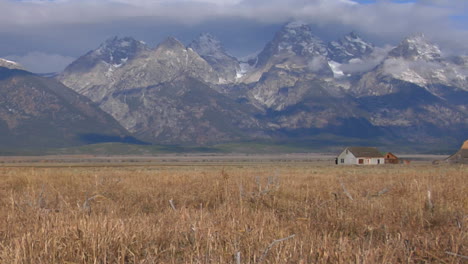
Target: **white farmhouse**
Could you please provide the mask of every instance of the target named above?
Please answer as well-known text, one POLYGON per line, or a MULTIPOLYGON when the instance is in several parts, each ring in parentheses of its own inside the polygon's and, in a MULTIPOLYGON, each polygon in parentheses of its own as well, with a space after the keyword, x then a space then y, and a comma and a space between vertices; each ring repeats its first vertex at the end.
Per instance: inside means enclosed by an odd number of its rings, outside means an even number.
POLYGON ((385 164, 385 158, 383 154, 379 152, 377 148, 371 147, 346 147, 342 152, 336 159, 336 164, 341 165, 381 165, 385 164))

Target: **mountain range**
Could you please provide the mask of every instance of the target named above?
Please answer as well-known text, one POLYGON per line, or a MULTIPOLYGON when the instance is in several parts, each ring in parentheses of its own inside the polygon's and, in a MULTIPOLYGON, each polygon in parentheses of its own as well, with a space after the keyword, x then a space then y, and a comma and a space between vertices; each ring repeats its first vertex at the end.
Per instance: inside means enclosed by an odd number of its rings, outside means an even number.
MULTIPOLYGON (((385 144, 443 144, 455 146, 466 139, 468 132, 468 56, 448 56, 421 34, 410 36, 394 47, 378 47, 353 32, 336 41, 326 42, 315 36, 308 25, 295 22, 284 25, 262 51, 248 58, 238 59, 228 53, 219 40, 205 32, 187 46, 171 36, 153 48, 130 37, 108 39, 97 48, 81 56, 53 79, 44 78, 25 72, 10 62, 0 62, 5 76, 0 83, 2 97, 7 86, 19 85, 11 75, 19 74, 30 79, 31 85, 36 83, 72 94, 97 112, 87 117, 101 117, 99 123, 108 129, 99 130, 117 138, 133 136, 139 140, 155 144, 208 145, 220 143, 253 141, 280 142, 302 142, 321 137, 363 140, 385 144)), ((72 124, 62 123, 62 127, 70 127, 70 131, 77 131, 72 124)), ((4 115, 0 115, 0 120, 6 121, 4 115)), ((40 100, 34 96, 31 101, 40 100)))
POLYGON ((38 76, 23 70, 0 67, 0 146, 4 149, 21 148, 25 149, 40 148, 63 147, 100 142, 118 142, 139 143, 115 119, 103 111, 87 98, 77 93, 55 80, 38 76))

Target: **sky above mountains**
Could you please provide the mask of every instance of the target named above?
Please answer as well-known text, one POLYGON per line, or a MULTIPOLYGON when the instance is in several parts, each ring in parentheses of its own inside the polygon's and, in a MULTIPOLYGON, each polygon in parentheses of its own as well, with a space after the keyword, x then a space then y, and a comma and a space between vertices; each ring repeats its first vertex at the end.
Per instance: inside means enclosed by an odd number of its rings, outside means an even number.
POLYGON ((315 34, 327 40, 337 39, 350 31, 356 31, 365 38, 379 45, 396 44, 403 38, 417 32, 423 33, 430 39, 437 43, 447 52, 466 53, 468 48, 468 2, 464 0, 426 0, 422 1, 352 0, 24 0, 20 1, 0 0, 0 57, 5 57, 20 62, 28 69, 34 72, 52 72, 61 70, 74 59, 92 49, 111 36, 131 36, 144 41, 153 46, 168 36, 174 36, 187 44, 201 32, 210 32, 223 42, 230 53, 236 56, 244 56, 262 49, 266 42, 273 38, 276 31, 286 22, 296 20, 311 24, 315 34))

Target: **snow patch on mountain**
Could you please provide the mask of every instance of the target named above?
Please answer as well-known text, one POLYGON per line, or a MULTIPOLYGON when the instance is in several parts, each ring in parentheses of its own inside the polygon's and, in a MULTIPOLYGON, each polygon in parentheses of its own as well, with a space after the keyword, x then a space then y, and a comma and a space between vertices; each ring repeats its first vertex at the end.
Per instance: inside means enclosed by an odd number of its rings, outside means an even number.
POLYGON ((240 68, 236 73, 236 79, 240 79, 246 75, 248 73, 254 70, 255 68, 255 63, 254 65, 250 65, 250 64, 245 62, 241 62, 239 65, 239 69, 240 68))
POLYGON ((339 68, 342 66, 340 63, 333 61, 329 61, 328 63, 333 72, 334 76, 334 78, 340 78, 345 76, 344 72, 339 68))
POLYGON ((333 41, 328 44, 328 53, 331 60, 341 63, 346 63, 353 59, 362 58, 369 55, 373 52, 374 48, 373 44, 365 41, 359 36, 356 33, 352 32, 337 41, 333 41))
POLYGON ((327 56, 327 49, 325 43, 319 38, 313 35, 311 28, 307 24, 300 22, 291 22, 286 24, 276 37, 277 47, 277 52, 284 52, 291 53, 297 55, 302 55, 307 56, 318 55, 327 56))
POLYGON ((114 65, 119 65, 123 63, 126 63, 129 59, 133 59, 141 51, 150 49, 142 42, 136 40, 130 37, 118 38, 120 37, 115 37, 108 39, 95 50, 91 52, 90 56, 95 58, 100 61, 114 65))
POLYGON ((9 60, 1 58, 0 59, 0 67, 3 67, 11 69, 23 69, 23 67, 18 63, 14 61, 9 60))
POLYGON ((384 61, 383 69, 386 74, 390 75, 395 78, 416 84, 425 87, 427 84, 427 80, 420 75, 415 71, 413 69, 411 63, 399 58, 391 58, 384 61))
POLYGON ((261 51, 257 51, 257 52, 247 55, 239 59, 239 68, 236 73, 236 80, 239 80, 251 72, 254 71, 257 65, 258 61, 258 55, 259 55, 261 51))
POLYGON ((419 56, 416 58, 419 59, 432 60, 441 56, 441 51, 437 45, 430 44, 427 40, 424 35, 420 34, 421 35, 416 35, 406 40, 408 42, 410 49, 412 49, 416 50, 419 56))
POLYGON ((344 37, 346 41, 350 42, 348 43, 353 43, 363 51, 367 49, 372 49, 372 45, 362 40, 363 39, 356 34, 357 33, 352 32, 344 37))
POLYGON ((402 41, 399 46, 390 51, 389 57, 385 59, 382 68, 384 73, 398 79, 417 84, 426 88, 433 84, 440 84, 448 86, 459 87, 464 90, 468 90, 468 64, 462 59, 458 59, 452 60, 448 58, 444 58, 440 49, 437 45, 430 43, 421 33, 408 38, 402 41))
POLYGON ((415 61, 420 60, 431 61, 440 60, 442 56, 442 52, 438 46, 432 43, 422 34, 417 34, 403 40, 395 49, 391 51, 389 55, 393 57, 402 57, 406 59, 415 61))
POLYGON ((468 78, 468 72, 465 67, 451 64, 446 62, 439 62, 420 60, 414 61, 406 60, 402 58, 388 58, 383 64, 383 72, 395 78, 417 84, 423 87, 427 87, 432 84, 441 84, 449 86, 459 87, 462 89, 467 90, 468 78))

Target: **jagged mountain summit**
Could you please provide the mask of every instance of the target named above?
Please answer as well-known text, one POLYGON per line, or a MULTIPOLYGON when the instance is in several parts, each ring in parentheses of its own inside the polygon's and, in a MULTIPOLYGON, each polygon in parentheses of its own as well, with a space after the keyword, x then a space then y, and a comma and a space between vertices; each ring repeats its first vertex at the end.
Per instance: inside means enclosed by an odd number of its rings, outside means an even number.
POLYGON ((173 144, 209 144, 254 139, 278 140, 300 140, 324 134, 353 139, 364 138, 378 142, 397 140, 401 142, 454 142, 464 137, 468 128, 467 92, 466 88, 467 58, 462 56, 447 58, 439 48, 419 35, 412 36, 391 49, 376 47, 353 32, 336 41, 327 43, 314 35, 309 25, 295 22, 283 26, 261 52, 246 61, 241 62, 227 53, 220 41, 208 34, 202 34, 187 47, 176 39, 170 37, 153 49, 130 38, 109 40, 94 51, 89 52, 67 68, 58 78, 77 92, 87 96, 118 121, 130 132, 149 142, 173 144), (81 61, 89 67, 74 67, 81 61), (359 71, 353 69, 354 65, 362 67, 359 71))
POLYGON ((438 46, 432 43, 421 34, 406 38, 394 49, 389 53, 389 57, 384 63, 386 73, 398 79, 405 80, 419 85, 425 87, 430 91, 436 95, 442 91, 439 86, 447 86, 463 90, 468 91, 468 63, 459 57, 458 63, 449 58, 443 57, 442 52, 438 46))
POLYGON ((416 34, 405 39, 395 48, 389 53, 390 57, 398 57, 414 61, 418 60, 433 61, 440 60, 442 56, 441 55, 442 52, 438 46, 434 44, 429 42, 425 35, 420 33, 421 34, 416 34))
POLYGON ((325 42, 315 36, 308 25, 296 22, 292 22, 285 25, 265 47, 255 60, 250 60, 256 62, 252 71, 246 74, 242 81, 251 84, 251 88, 247 93, 252 103, 260 107, 277 111, 282 111, 302 101, 305 95, 309 93, 314 94, 322 90, 332 97, 343 98, 346 92, 342 89, 342 84, 335 83, 334 78, 346 76, 339 68, 340 64, 332 59, 345 55, 352 59, 362 58, 370 54, 373 49, 373 45, 365 42, 354 33, 347 35, 341 41, 336 42, 335 49, 330 50, 325 42))
POLYGON ((101 110, 87 98, 73 91, 55 80, 38 76, 26 71, 0 67, 0 147, 5 148, 25 148, 29 149, 38 148, 61 147, 111 141, 126 142, 138 142, 121 126, 109 115, 101 110))
POLYGON ((468 62, 461 57, 451 58, 444 57, 439 47, 431 42, 421 34, 418 34, 405 39, 397 46, 391 50, 376 69, 365 74, 358 84, 353 86, 352 91, 358 95, 382 95, 394 92, 396 88, 383 84, 379 84, 379 80, 383 78, 391 78, 415 84, 426 89, 434 95, 444 98, 453 92, 468 91, 468 62))
POLYGON ((229 83, 233 83, 242 76, 240 65, 239 61, 234 57, 228 54, 220 41, 209 33, 203 33, 196 38, 188 47, 192 49, 196 52, 211 65, 216 72, 221 76, 219 80, 220 84, 229 83))
POLYGON ((219 79, 218 75, 209 64, 191 49, 187 49, 183 44, 173 37, 168 38, 153 49, 138 41, 128 38, 108 40, 97 49, 86 54, 70 65, 58 77, 63 83, 78 92, 91 98, 94 102, 101 103, 104 98, 108 97, 115 91, 149 86, 170 81, 182 75, 190 76, 208 82, 218 83, 219 79))
POLYGON ((261 76, 273 68, 278 68, 298 70, 308 74, 318 75, 332 77, 333 73, 327 61, 328 50, 326 44, 319 38, 313 35, 311 28, 306 24, 296 22, 292 22, 283 26, 279 32, 275 36, 265 47, 262 52, 260 52, 255 61, 254 70, 243 78, 242 81, 250 83, 259 81, 261 76))
POLYGON ((96 49, 89 52, 72 63, 64 71, 65 73, 70 72, 74 72, 87 71, 91 68, 95 67, 99 64, 104 64, 117 68, 126 63, 126 62, 135 58, 142 53, 149 50, 145 43, 141 42, 129 37, 120 38, 118 37, 113 37, 108 39, 96 49))
POLYGON ((374 126, 385 127, 400 137, 416 142, 421 140, 434 141, 438 138, 446 138, 450 137, 460 140, 468 129, 468 113, 467 109, 468 95, 466 88, 466 65, 462 62, 458 65, 454 64, 450 58, 444 58, 438 46, 430 42, 422 35, 418 34, 405 39, 397 46, 391 50, 378 67, 366 73, 356 82, 351 85, 350 93, 357 97, 363 106, 370 114, 369 118, 374 126))
POLYGON ((328 56, 330 60, 340 63, 346 63, 353 59, 362 58, 368 56, 372 53, 374 49, 374 45, 364 40, 354 32, 352 32, 337 41, 333 41, 328 44, 328 56))
MULTIPOLYGON (((261 126, 255 117, 255 107, 245 106, 218 92, 212 85, 222 83, 220 76, 224 71, 215 71, 210 64, 191 48, 187 48, 179 41, 171 36, 153 49, 146 47, 117 67, 106 62, 103 57, 95 66, 85 71, 75 71, 73 67, 67 69, 58 78, 73 89, 87 96, 118 121, 129 131, 150 142, 172 144, 176 143, 195 144, 203 144, 233 140, 238 140, 251 136, 250 131, 254 134, 261 134, 261 126)), ((93 51, 78 60, 87 60, 86 57, 99 52, 93 51)), ((210 49, 205 54, 206 56, 217 50, 210 49)), ((120 56, 127 58, 127 53, 120 56)), ((199 40, 198 45, 202 46, 199 40)))

